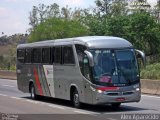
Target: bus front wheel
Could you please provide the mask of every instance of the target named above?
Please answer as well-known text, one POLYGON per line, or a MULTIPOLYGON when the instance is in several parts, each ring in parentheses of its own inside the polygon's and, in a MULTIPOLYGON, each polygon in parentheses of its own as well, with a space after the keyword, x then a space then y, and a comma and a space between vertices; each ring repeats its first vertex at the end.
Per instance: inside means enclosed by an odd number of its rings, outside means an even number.
POLYGON ((119 108, 121 104, 122 103, 112 103, 112 107, 115 108, 119 108))
POLYGON ((80 108, 81 104, 79 100, 79 95, 77 90, 76 88, 73 92, 72 96, 72 100, 74 107, 79 108, 80 108))

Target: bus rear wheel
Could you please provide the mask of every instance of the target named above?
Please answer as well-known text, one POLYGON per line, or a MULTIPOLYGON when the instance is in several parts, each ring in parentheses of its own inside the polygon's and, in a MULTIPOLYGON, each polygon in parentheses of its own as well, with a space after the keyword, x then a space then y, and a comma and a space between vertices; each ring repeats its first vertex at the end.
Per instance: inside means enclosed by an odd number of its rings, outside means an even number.
POLYGON ((31 99, 32 99, 36 100, 37 98, 37 94, 36 96, 34 84, 31 84, 30 87, 30 95, 31 99))
POLYGON ((76 108, 80 108, 81 106, 81 104, 79 100, 79 95, 77 90, 76 88, 73 92, 72 97, 72 102, 74 107, 76 108))

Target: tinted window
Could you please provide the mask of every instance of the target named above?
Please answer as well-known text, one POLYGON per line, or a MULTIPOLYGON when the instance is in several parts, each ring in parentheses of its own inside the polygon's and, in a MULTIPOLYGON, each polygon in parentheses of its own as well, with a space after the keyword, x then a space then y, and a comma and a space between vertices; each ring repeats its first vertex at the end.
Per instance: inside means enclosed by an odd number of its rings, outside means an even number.
POLYGON ((41 49, 39 48, 35 48, 34 50, 33 48, 32 61, 34 63, 41 63, 41 49))
POLYGON ((51 63, 54 63, 54 54, 55 48, 54 47, 50 49, 50 53, 51 63))
POLYGON ((17 51, 17 58, 19 62, 23 63, 24 61, 24 57, 25 53, 24 55, 25 51, 24 49, 20 49, 18 50, 17 51))
POLYGON ((75 62, 74 57, 73 50, 71 46, 64 46, 63 49, 63 56, 64 64, 74 64, 75 62))
POLYGON ((55 47, 54 52, 54 63, 59 63, 60 65, 61 61, 61 47, 55 47))
POLYGON ((26 49, 25 52, 25 63, 31 63, 31 49, 26 49))
POLYGON ((42 63, 50 63, 50 48, 43 48, 42 51, 42 63))
POLYGON ((83 66, 84 68, 83 61, 83 60, 85 56, 84 50, 85 52, 86 48, 86 47, 81 45, 75 45, 78 58, 80 68, 83 75, 84 75, 83 71, 84 72, 83 68, 84 70, 83 66))

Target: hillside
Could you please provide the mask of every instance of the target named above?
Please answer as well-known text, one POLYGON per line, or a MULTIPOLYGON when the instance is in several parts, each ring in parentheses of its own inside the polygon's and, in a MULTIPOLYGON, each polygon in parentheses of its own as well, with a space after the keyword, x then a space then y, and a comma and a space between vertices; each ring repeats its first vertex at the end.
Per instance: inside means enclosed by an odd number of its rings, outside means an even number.
POLYGON ((10 53, 10 48, 12 48, 12 46, 10 45, 0 45, 0 56, 7 55, 11 54, 10 53))
POLYGON ((28 38, 28 35, 18 34, 14 34, 16 35, 8 36, 4 36, 0 37, 0 69, 4 70, 6 69, 11 70, 15 70, 16 62, 16 58, 15 60, 16 54, 16 48, 18 44, 26 43, 28 38))
POLYGON ((0 56, 14 56, 16 52, 15 49, 18 44, 26 43, 28 36, 23 34, 17 34, 10 36, 5 36, 7 35, 0 37, 0 56))

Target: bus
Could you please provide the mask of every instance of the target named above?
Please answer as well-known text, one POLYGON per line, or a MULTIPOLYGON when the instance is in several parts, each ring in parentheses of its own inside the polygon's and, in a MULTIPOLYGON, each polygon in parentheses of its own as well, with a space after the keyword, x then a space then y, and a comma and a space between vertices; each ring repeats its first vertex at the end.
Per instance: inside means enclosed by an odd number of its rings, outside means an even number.
POLYGON ((141 62, 145 64, 145 55, 142 51, 135 49, 131 43, 123 38, 107 36, 86 36, 84 37, 80 37, 61 39, 44 41, 32 43, 21 44, 17 46, 17 85, 19 90, 25 93, 30 93, 31 99, 37 99, 39 96, 43 96, 55 98, 68 100, 72 101, 74 107, 80 107, 81 103, 85 103, 95 105, 111 104, 114 107, 119 107, 123 103, 135 102, 139 102, 141 98, 141 90, 140 79, 139 64, 137 57, 140 58, 141 62))

